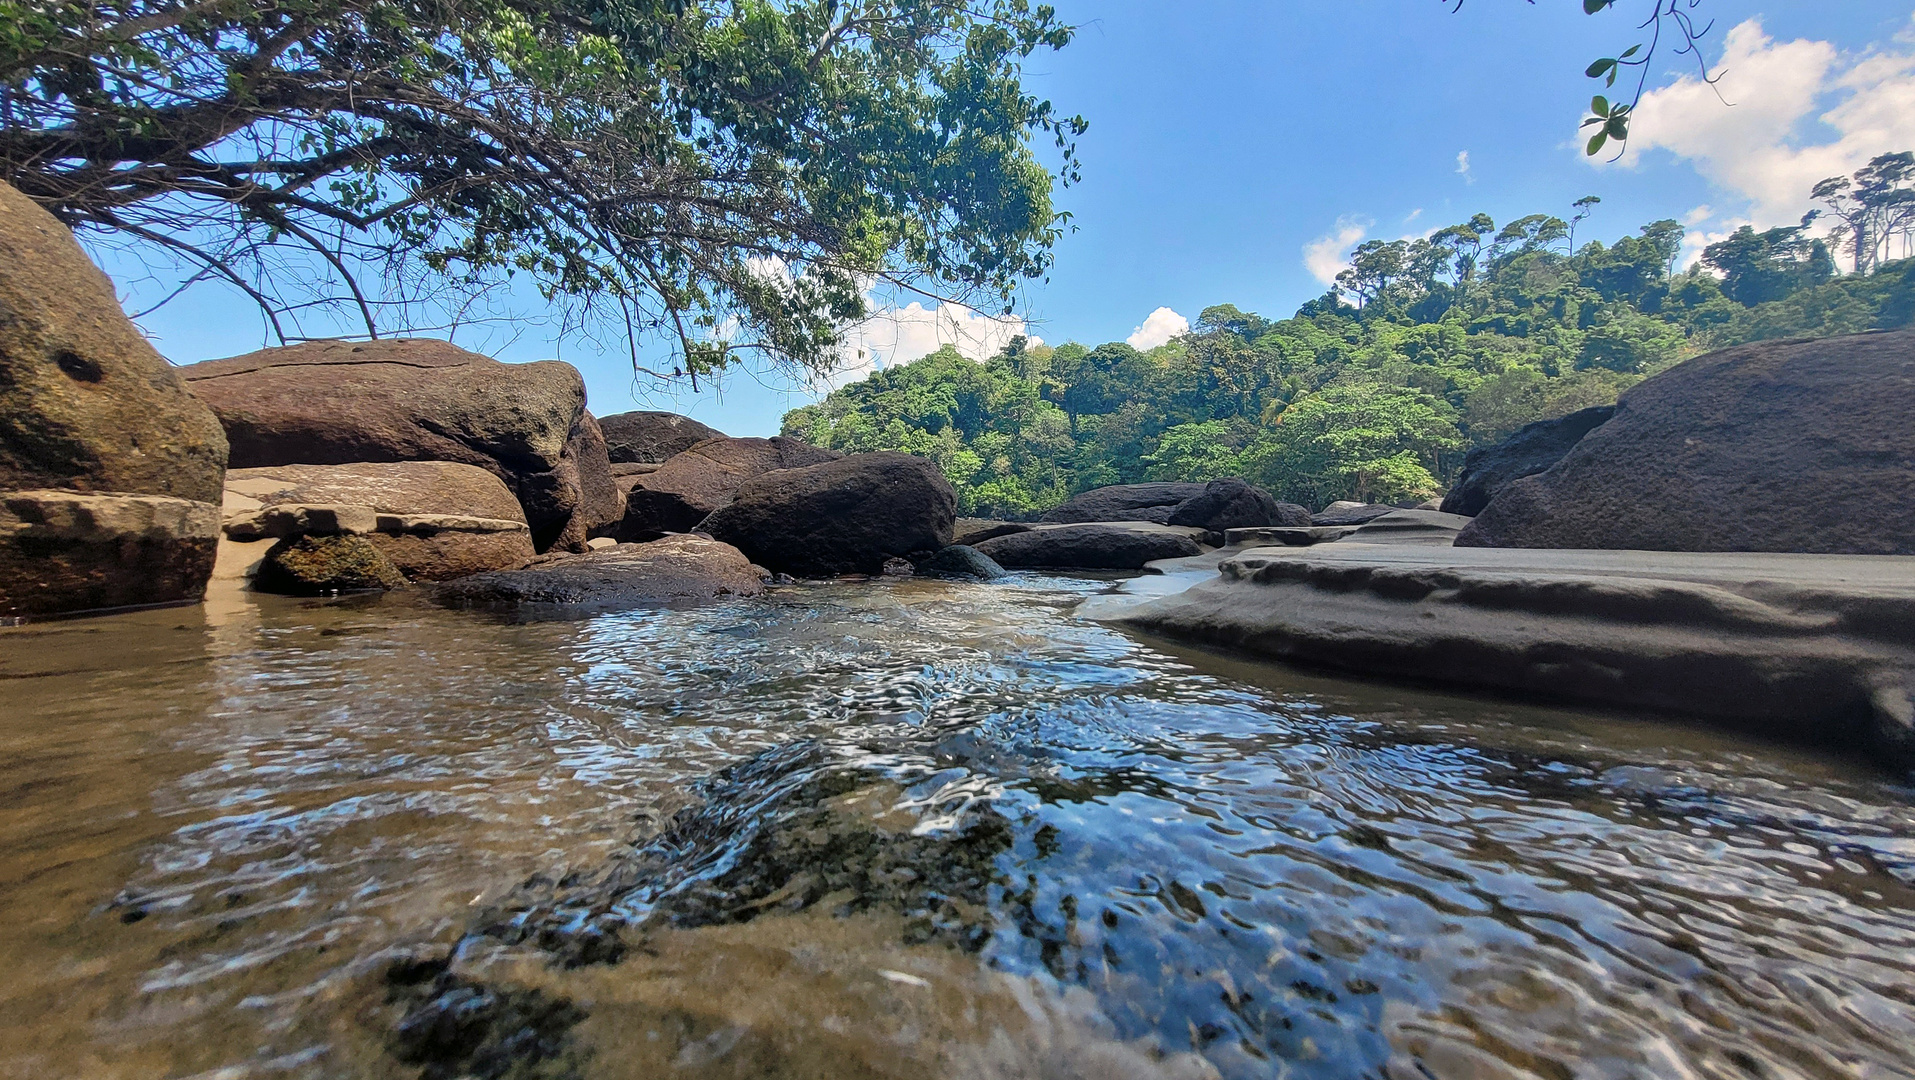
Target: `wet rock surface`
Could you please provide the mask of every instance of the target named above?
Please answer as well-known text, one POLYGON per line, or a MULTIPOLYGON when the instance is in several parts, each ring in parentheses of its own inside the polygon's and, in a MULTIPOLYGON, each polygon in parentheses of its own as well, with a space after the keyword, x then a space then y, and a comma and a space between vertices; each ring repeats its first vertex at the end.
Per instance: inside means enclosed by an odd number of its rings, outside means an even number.
POLYGON ((1421 679, 1468 687, 1668 711, 1804 742, 1864 747, 1904 766, 1915 763, 1915 567, 1897 558, 1585 551, 1510 551, 1356 543, 1353 538, 1304 549, 1253 548, 1223 562, 1217 578, 1111 617, 1141 629, 1243 649, 1266 657, 1387 678, 1421 679))
POLYGON ((627 510, 614 535, 623 542, 643 542, 671 533, 695 530, 706 517, 728 503, 743 482, 773 470, 798 468, 836 460, 843 455, 782 437, 768 438, 720 438, 705 440, 669 459, 654 472, 637 476, 627 491, 627 510))
POLYGON ((231 463, 236 468, 369 462, 450 461, 481 467, 502 479, 521 504, 536 545, 543 549, 574 533, 581 542, 592 517, 572 452, 584 409, 584 385, 575 368, 555 360, 509 365, 438 340, 383 339, 370 342, 315 341, 179 368, 193 393, 217 413, 233 448, 231 463))
POLYGON ((658 464, 702 441, 727 437, 723 433, 688 417, 664 411, 634 411, 598 418, 612 463, 658 464))
POLYGON ((1915 401, 1915 331, 1899 330, 1809 341, 1779 341, 1740 346, 1688 360, 1627 390, 1610 420, 1591 431, 1547 471, 1509 483, 1457 539, 1459 546, 1915 555, 1915 401))
POLYGON ((623 544, 582 554, 549 556, 521 569, 478 574, 441 585, 433 595, 439 603, 454 607, 525 608, 569 616, 640 606, 696 604, 720 599, 757 596, 764 591, 764 573, 733 546, 700 536, 680 534, 641 544, 623 544))
POLYGON ((1004 535, 978 543, 975 549, 1007 568, 1140 569, 1152 561, 1199 555, 1203 549, 1200 538, 1207 536, 1207 530, 1156 525, 1145 522, 1102 522, 1040 527, 1030 531, 1004 535))
POLYGON ((699 527, 717 539, 734 545, 754 561, 777 572, 806 576, 883 572, 887 561, 943 548, 951 542, 956 503, 956 492, 935 464, 921 457, 891 452, 857 454, 818 464, 767 473, 739 484, 730 503, 709 516, 699 527))
POLYGON ((55 490, 0 492, 0 618, 28 618, 143 605, 198 601, 212 573, 219 535, 219 510, 214 504, 155 495, 107 495, 55 490))
POLYGON ((1460 476, 1436 508, 1445 513, 1469 516, 1479 515, 1497 493, 1519 478, 1547 471, 1586 435, 1614 415, 1614 406, 1595 406, 1559 418, 1532 423, 1521 428, 1498 445, 1472 449, 1465 458, 1460 476))

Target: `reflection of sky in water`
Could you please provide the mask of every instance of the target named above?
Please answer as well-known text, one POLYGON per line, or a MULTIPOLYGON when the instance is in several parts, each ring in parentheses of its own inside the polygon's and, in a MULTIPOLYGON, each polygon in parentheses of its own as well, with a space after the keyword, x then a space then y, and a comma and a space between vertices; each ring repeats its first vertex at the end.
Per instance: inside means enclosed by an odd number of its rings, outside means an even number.
MULTIPOLYGON (((1073 602, 1106 586, 1023 577, 1004 587, 913 583, 783 590, 766 602, 521 625, 409 607, 278 603, 151 646, 158 620, 95 621, 87 635, 52 636, 32 670, 74 672, 15 681, 28 714, 4 731, 19 801, 0 815, 11 856, 0 942, 25 970, 0 979, 17 1034, 0 1037, 0 1066, 57 1071, 80 1057, 46 1056, 49 1041, 178 1074, 276 1060, 292 1075, 353 1074, 338 1033, 354 986, 398 943, 456 939, 475 910, 534 873, 593 867, 698 798, 701 782, 726 766, 808 745, 805 768, 883 771, 920 836, 946 835, 988 807, 1014 823, 987 961, 1088 989, 1119 1034, 1200 1049, 1226 1075, 1465 1075, 1846 1075, 1908 1071, 1915 1022, 1915 824, 1908 794, 1845 763, 1680 728, 1310 678, 1161 650, 1068 615, 1073 602), (115 634, 146 636, 118 666, 58 665, 62 649, 111 654, 115 634)), ((685 866, 726 866, 717 850, 686 853, 685 866)))

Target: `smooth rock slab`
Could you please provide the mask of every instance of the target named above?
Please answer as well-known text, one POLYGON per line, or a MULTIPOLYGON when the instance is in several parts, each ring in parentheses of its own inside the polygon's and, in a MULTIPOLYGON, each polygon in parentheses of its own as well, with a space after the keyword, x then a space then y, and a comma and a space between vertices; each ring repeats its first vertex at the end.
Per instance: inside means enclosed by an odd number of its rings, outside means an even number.
POLYGON ((561 609, 567 615, 657 605, 679 606, 762 594, 765 572, 731 545, 691 534, 679 534, 642 544, 627 544, 582 554, 548 557, 524 569, 477 574, 439 587, 434 594, 439 603, 452 607, 513 607, 524 605, 561 609))
POLYGON ((1105 609, 1109 620, 1156 633, 1238 648, 1271 658, 1357 673, 1705 717, 1734 728, 1815 743, 1865 746, 1902 766, 1915 765, 1915 558, 1572 550, 1496 550, 1341 542, 1303 549, 1256 548, 1223 562, 1218 576, 1184 592, 1120 610, 1105 609))
POLYGON ((0 493, 0 618, 26 618, 135 606, 197 601, 202 597, 215 562, 221 515, 215 504, 155 495, 34 490, 0 493))

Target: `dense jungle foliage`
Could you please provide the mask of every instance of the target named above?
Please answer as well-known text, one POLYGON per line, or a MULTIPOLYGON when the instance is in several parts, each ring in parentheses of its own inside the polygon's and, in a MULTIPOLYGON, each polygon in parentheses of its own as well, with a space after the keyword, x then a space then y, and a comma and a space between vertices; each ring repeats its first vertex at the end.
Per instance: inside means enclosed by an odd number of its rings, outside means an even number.
POLYGON ((1869 271, 1839 276, 1829 246, 1800 226, 1739 233, 1706 249, 1702 265, 1674 274, 1684 231, 1675 221, 1657 221, 1609 245, 1596 241, 1571 250, 1572 223, 1539 213, 1497 227, 1486 214, 1418 240, 1365 243, 1333 290, 1277 321, 1224 304, 1206 308, 1188 333, 1145 353, 1126 344, 1031 346, 1022 338, 981 364, 949 348, 881 372, 785 416, 783 433, 841 451, 900 450, 935 459, 955 485, 965 514, 1014 517, 1038 513, 1079 491, 1114 483, 1244 476, 1285 499, 1316 508, 1340 498, 1390 502, 1435 496, 1453 480, 1468 449, 1498 442, 1523 424, 1614 401, 1622 390, 1667 366, 1710 349, 1763 339, 1832 335, 1908 324, 1915 315, 1915 258, 1867 264, 1869 271))

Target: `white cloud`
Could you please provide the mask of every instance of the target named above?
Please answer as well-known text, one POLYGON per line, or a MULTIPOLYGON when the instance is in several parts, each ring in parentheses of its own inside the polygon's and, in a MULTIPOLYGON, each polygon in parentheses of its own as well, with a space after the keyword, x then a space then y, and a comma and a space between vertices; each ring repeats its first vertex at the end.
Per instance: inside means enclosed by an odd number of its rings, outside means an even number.
POLYGON ((1161 306, 1149 314, 1143 322, 1126 339, 1127 343, 1138 350, 1148 350, 1164 344, 1171 339, 1188 331, 1189 323, 1187 319, 1168 307, 1161 306))
POLYGON ((1471 172, 1471 166, 1468 150, 1458 152, 1456 159, 1457 165, 1455 172, 1463 177, 1467 184, 1474 184, 1474 178, 1471 172))
POLYGON ((1779 43, 1764 32, 1760 19, 1750 18, 1727 31, 1717 71, 1722 75, 1713 89, 1693 74, 1646 94, 1634 114, 1628 151, 1619 164, 1629 168, 1641 156, 1659 149, 1691 163, 1698 173, 1744 205, 1718 214, 1691 215, 1695 224, 1710 221, 1708 232, 1725 234, 1734 224, 1749 223, 1761 228, 1794 223, 1810 206, 1809 190, 1819 179, 1851 173, 1877 154, 1915 148, 1915 54, 1885 51, 1845 58, 1831 42, 1802 39, 1779 43))
POLYGON ((879 369, 919 359, 946 345, 953 345, 961 355, 973 360, 983 360, 998 353, 1014 336, 1025 335, 1034 346, 1043 340, 1030 334, 1023 318, 990 316, 958 304, 946 303, 927 308, 919 300, 900 307, 885 307, 845 332, 840 354, 843 362, 818 387, 827 391, 859 380, 879 369))
POLYGON ((1349 267, 1348 257, 1353 248, 1366 237, 1371 222, 1350 217, 1341 217, 1337 221, 1333 231, 1305 245, 1302 251, 1304 264, 1311 274, 1326 286, 1334 285, 1337 274, 1349 267))

